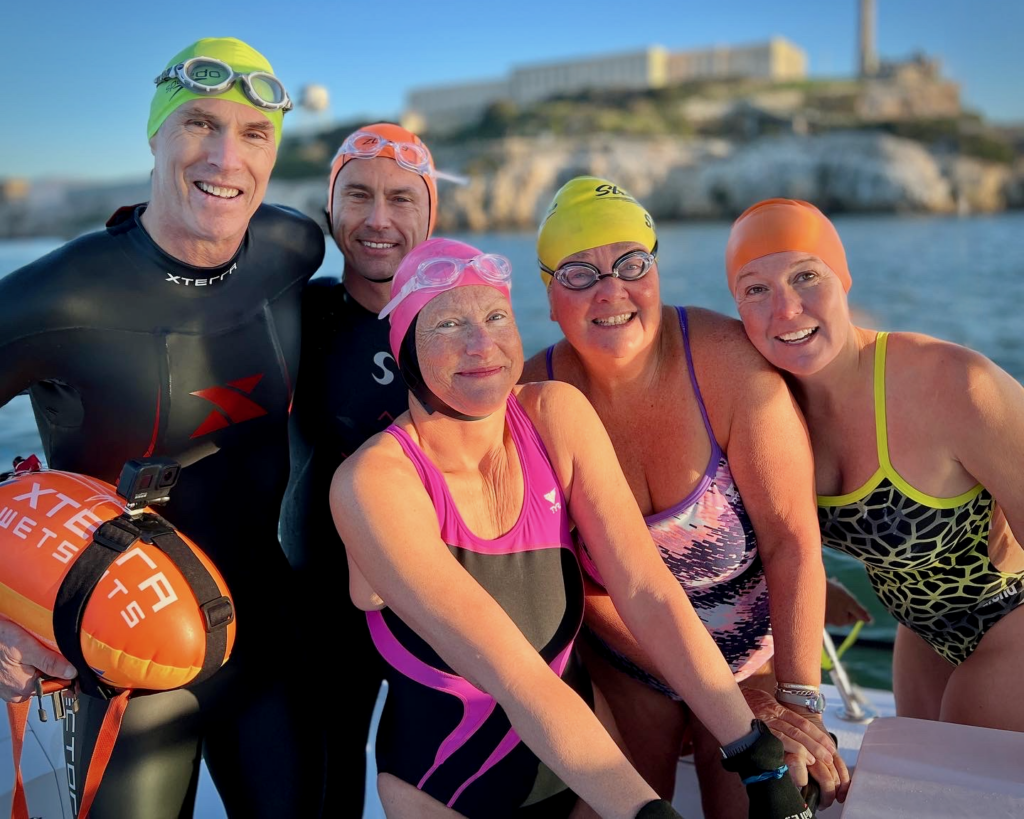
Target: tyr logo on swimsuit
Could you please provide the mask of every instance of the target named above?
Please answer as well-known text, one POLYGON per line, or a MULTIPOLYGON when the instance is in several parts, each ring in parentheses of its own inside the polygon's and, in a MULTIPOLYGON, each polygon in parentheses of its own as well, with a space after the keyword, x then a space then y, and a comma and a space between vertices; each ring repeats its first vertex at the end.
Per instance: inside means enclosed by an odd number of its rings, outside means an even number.
POLYGON ((550 509, 553 514, 561 510, 561 503, 555 499, 557 499, 557 487, 552 489, 549 493, 544 494, 544 498, 551 504, 550 509))

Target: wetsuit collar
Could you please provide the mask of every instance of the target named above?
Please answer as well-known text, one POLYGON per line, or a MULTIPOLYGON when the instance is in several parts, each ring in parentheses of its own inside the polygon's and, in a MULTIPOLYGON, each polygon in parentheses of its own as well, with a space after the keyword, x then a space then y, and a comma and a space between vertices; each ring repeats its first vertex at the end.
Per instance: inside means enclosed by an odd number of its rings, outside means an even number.
POLYGON ((121 208, 107 221, 107 229, 111 234, 125 233, 137 250, 149 260, 163 273, 166 286, 174 292, 186 296, 199 296, 218 291, 230 283, 239 272, 241 260, 248 250, 251 239, 251 232, 248 228, 239 248, 229 261, 222 265, 214 267, 200 267, 191 265, 170 255, 155 242, 142 224, 141 217, 147 206, 143 203, 129 208, 121 208))

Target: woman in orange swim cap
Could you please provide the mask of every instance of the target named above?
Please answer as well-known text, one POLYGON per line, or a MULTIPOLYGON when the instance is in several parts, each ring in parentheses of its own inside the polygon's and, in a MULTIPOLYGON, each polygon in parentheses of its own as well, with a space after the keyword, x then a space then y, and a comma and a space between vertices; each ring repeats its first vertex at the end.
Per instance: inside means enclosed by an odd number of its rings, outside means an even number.
POLYGON ((726 250, 727 280, 750 340, 768 361, 786 373, 808 423, 814 454, 822 543, 861 560, 881 601, 899 622, 894 655, 894 688, 899 715, 1024 731, 1024 701, 1011 694, 1024 672, 1024 552, 1018 542, 1024 533, 1024 496, 1018 468, 1024 457, 1024 388, 987 358, 963 347, 919 334, 878 332, 853 325, 846 296, 852 282, 844 250, 833 224, 813 205, 796 200, 770 199, 752 206, 735 221, 726 250))

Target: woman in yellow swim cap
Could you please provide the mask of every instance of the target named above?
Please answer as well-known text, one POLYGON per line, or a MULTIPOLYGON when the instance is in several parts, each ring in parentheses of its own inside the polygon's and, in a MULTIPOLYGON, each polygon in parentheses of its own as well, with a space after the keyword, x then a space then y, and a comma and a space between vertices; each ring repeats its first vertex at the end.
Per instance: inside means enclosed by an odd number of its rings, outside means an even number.
MULTIPOLYGON (((813 505, 811 452, 805 431, 782 378, 758 357, 738 322, 704 309, 664 306, 661 301, 655 224, 643 206, 620 185, 594 177, 577 177, 558 190, 540 228, 537 245, 542 279, 547 287, 551 314, 566 338, 529 360, 523 380, 558 379, 575 385, 587 395, 610 433, 618 458, 663 559, 684 589, 731 667, 753 710, 784 736, 796 784, 807 782, 806 759, 816 759, 810 771, 821 787, 823 806, 844 795, 850 778, 817 713, 825 582, 813 505), (807 691, 810 708, 798 706, 789 691, 807 691)), ((692 737, 706 817, 746 817, 746 799, 742 789, 722 772, 713 738, 687 709, 631 635, 604 593, 599 573, 583 551, 583 563, 592 585, 588 594, 586 658, 597 683, 608 698, 636 766, 659 793, 672 795, 680 748, 692 737)))

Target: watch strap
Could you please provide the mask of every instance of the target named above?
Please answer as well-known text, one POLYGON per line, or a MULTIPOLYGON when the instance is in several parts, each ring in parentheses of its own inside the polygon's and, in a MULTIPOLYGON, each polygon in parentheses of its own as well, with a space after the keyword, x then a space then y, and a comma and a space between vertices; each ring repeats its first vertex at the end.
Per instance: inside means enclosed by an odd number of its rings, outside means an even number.
POLYGON ((825 697, 820 691, 813 689, 800 689, 784 688, 780 686, 776 689, 775 698, 778 702, 789 705, 794 705, 806 708, 813 713, 820 714, 824 712, 826 703, 825 697))
POLYGON ((739 755, 745 752, 755 745, 762 735, 769 730, 764 722, 757 719, 751 720, 751 731, 747 734, 721 747, 721 751, 723 759, 729 759, 739 755))

